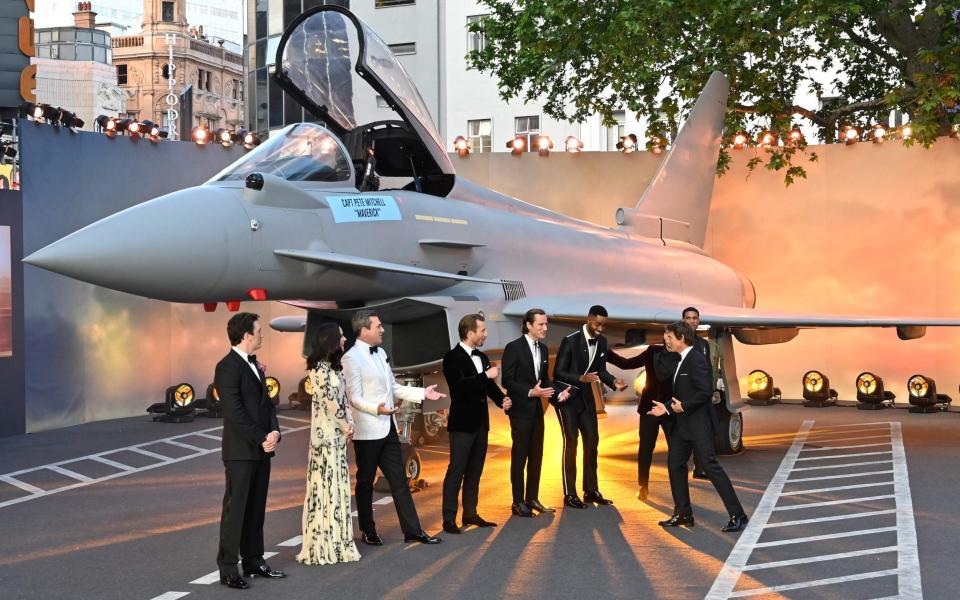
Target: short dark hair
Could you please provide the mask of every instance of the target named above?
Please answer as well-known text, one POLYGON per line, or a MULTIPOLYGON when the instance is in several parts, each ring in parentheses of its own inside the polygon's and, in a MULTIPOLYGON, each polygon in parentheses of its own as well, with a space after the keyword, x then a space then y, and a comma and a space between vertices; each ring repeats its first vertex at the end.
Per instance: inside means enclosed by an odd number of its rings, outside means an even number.
POLYGON ((666 331, 671 333, 678 339, 684 341, 685 345, 692 346, 694 342, 696 335, 695 331, 690 325, 683 321, 677 321, 666 326, 666 331))
POLYGON ((694 307, 690 306, 688 306, 682 311, 681 316, 683 317, 685 316, 687 312, 692 312, 696 313, 696 314, 699 319, 700 314, 698 309, 694 307))
POLYGON ((369 310, 362 310, 357 312, 352 316, 351 325, 356 336, 359 336, 361 329, 370 328, 374 317, 379 318, 379 315, 375 311, 369 310))
POLYGON ((528 326, 533 324, 537 315, 542 315, 546 316, 545 310, 538 308, 533 308, 526 311, 526 312, 523 318, 522 329, 522 333, 528 333, 528 326))
POLYGON ((590 307, 588 312, 588 316, 593 316, 608 317, 608 312, 604 306, 600 305, 594 305, 590 307))
POLYGON ((309 330, 307 347, 312 349, 310 354, 307 358, 307 370, 315 370, 321 361, 328 361, 333 369, 337 371, 341 370, 341 359, 343 352, 340 347, 341 328, 336 322, 326 322, 309 330))
POLYGON ((236 346, 242 342, 245 334, 253 334, 254 330, 254 323, 258 321, 260 317, 256 314, 247 312, 240 312, 229 319, 227 326, 227 333, 231 346, 236 346))
POLYGON ((477 329, 479 322, 485 321, 485 317, 480 314, 468 314, 461 318, 458 328, 459 337, 461 341, 466 339, 468 333, 477 329))

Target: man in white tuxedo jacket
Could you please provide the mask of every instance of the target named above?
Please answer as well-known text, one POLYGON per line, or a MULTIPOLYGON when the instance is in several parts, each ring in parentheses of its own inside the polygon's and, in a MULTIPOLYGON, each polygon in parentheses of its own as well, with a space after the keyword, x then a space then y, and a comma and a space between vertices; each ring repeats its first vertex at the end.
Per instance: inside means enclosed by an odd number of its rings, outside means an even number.
POLYGON ((402 462, 401 447, 394 418, 399 401, 421 403, 424 399, 435 400, 445 397, 432 386, 425 388, 403 386, 396 382, 384 350, 379 347, 382 341, 384 329, 378 316, 373 311, 359 311, 353 316, 352 325, 357 338, 355 343, 342 359, 347 397, 353 411, 355 428, 353 437, 357 466, 355 495, 362 541, 370 545, 382 545, 382 540, 377 533, 373 518, 372 497, 374 480, 378 466, 388 480, 401 527, 406 541, 434 544, 442 540, 423 532, 409 488, 402 462))

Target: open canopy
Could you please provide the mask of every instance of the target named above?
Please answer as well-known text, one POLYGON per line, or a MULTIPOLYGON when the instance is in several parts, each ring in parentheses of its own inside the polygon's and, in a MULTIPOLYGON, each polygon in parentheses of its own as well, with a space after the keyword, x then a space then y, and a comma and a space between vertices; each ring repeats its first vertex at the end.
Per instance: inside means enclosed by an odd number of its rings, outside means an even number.
POLYGON ((348 10, 335 6, 321 6, 304 13, 289 26, 280 41, 277 52, 275 80, 302 105, 321 119, 334 131, 348 139, 353 132, 368 133, 376 142, 379 162, 381 138, 394 140, 390 146, 393 156, 383 156, 390 171, 409 167, 417 175, 454 175, 454 170, 426 105, 413 82, 389 48, 377 34, 348 10), (390 111, 401 120, 407 133, 399 143, 395 132, 384 136, 382 127, 367 131, 370 124, 384 121, 385 111, 390 111), (378 105, 378 94, 382 99, 378 105))

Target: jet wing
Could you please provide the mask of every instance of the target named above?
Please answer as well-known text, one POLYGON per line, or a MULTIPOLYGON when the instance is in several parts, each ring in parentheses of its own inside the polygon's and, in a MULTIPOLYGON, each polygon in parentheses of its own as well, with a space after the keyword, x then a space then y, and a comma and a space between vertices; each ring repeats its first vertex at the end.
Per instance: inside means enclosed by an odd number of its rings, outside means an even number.
POLYGON ((508 303, 504 309, 504 315, 520 317, 531 307, 539 307, 546 311, 551 319, 581 322, 592 304, 601 304, 608 310, 610 320, 627 325, 648 325, 665 324, 677 321, 684 307, 694 304, 700 312, 701 321, 708 325, 732 328, 739 339, 746 343, 772 343, 768 341, 749 341, 760 339, 750 334, 764 330, 782 330, 784 334, 775 341, 786 341, 796 336, 796 330, 803 328, 830 327, 896 327, 901 340, 922 337, 927 326, 960 327, 960 319, 907 316, 876 316, 816 314, 704 304, 685 298, 681 299, 668 296, 651 296, 647 294, 618 292, 608 293, 552 295, 525 298, 508 303))
POLYGON ((388 272, 458 281, 501 285, 501 281, 491 279, 479 278, 410 266, 401 264, 336 253, 308 250, 286 249, 275 249, 274 254, 299 261, 323 265, 330 267, 351 270, 362 270, 388 272))

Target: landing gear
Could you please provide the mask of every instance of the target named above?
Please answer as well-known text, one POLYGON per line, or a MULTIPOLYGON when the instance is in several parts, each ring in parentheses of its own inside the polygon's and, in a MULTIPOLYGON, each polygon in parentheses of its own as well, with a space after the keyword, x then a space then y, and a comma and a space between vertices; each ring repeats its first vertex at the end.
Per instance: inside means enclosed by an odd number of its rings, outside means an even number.
POLYGON ((719 427, 716 433, 716 440, 717 452, 724 455, 740 453, 744 448, 742 435, 743 431, 743 417, 741 412, 732 413, 727 409, 725 403, 714 407, 716 411, 719 423, 719 427))
MULTIPOLYGON (((421 458, 416 448, 412 444, 404 443, 401 446, 401 458, 408 484, 412 493, 425 488, 427 484, 425 480, 421 478, 422 466, 421 458)), ((390 493, 390 486, 389 481, 379 472, 374 484, 374 490, 380 493, 390 493)))

